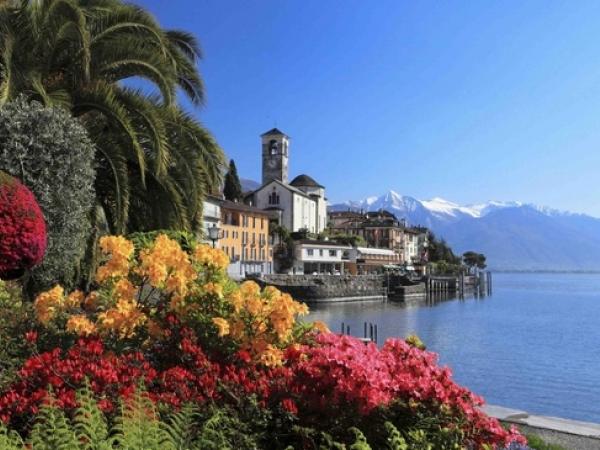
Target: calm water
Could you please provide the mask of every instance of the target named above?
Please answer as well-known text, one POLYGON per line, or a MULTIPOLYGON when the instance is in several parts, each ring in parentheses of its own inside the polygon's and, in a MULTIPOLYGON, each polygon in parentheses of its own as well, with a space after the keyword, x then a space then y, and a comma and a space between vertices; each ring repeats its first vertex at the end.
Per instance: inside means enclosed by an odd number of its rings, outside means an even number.
POLYGON ((557 416, 600 423, 600 274, 494 274, 494 291, 491 297, 480 299, 452 300, 429 305, 405 307, 392 303, 353 303, 312 306, 310 319, 325 321, 333 331, 340 330, 341 321, 351 326, 351 334, 362 336, 364 321, 378 324, 380 344, 386 338, 417 333, 432 351, 439 353, 441 363, 451 366, 456 380, 484 397, 488 403, 520 409, 533 413, 557 416))

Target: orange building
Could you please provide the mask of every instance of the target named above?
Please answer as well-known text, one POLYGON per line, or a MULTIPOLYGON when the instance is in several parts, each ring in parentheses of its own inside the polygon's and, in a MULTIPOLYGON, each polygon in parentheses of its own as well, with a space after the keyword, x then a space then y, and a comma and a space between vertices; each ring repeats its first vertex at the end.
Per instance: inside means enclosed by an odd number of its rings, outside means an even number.
POLYGON ((241 203, 226 201, 221 202, 221 238, 218 246, 229 256, 231 263, 228 272, 234 277, 243 277, 248 273, 272 273, 272 250, 269 244, 269 221, 272 213, 241 203))

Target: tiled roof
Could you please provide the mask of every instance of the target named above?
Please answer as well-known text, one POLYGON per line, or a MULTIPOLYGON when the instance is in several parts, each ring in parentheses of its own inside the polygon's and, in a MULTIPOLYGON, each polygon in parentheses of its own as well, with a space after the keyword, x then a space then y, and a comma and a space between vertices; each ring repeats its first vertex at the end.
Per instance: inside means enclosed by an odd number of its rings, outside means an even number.
POLYGON ((245 212, 252 213, 260 214, 268 216, 270 215, 269 211, 266 211, 262 209, 242 203, 229 201, 225 199, 221 204, 221 209, 226 209, 245 212))
POLYGON ((301 174, 294 178, 290 183, 290 185, 300 187, 316 187, 323 188, 323 186, 318 183, 311 177, 305 174, 301 174))

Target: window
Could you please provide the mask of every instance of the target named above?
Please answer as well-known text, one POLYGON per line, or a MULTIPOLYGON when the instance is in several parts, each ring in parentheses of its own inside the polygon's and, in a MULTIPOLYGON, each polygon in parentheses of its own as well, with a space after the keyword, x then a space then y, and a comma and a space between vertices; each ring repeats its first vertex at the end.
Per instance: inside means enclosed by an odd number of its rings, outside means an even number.
POLYGON ((256 217, 251 218, 253 219, 253 223, 252 227, 255 228, 256 228, 256 217))
POLYGON ((271 155, 276 155, 278 152, 278 145, 276 140, 271 140, 269 144, 270 152, 271 155))
POLYGON ((322 257, 324 253, 323 250, 324 249, 319 249, 319 256, 321 256, 322 257))
POLYGON ((279 205, 280 201, 280 197, 279 196, 276 192, 271 192, 273 193, 269 194, 268 201, 269 205, 279 205))
POLYGON ((329 256, 332 257, 336 257, 337 255, 337 250, 329 250, 329 256))
POLYGON ((308 256, 313 256, 314 254, 314 250, 312 249, 307 249, 306 251, 308 256))

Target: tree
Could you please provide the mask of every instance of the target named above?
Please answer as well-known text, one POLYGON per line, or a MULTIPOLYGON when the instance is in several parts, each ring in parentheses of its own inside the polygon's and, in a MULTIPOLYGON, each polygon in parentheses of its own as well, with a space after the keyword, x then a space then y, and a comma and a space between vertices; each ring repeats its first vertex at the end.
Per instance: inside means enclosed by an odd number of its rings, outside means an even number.
POLYGON ((482 270, 487 267, 486 263, 486 259, 485 255, 472 251, 468 251, 463 254, 463 260, 464 264, 468 266, 471 271, 475 268, 482 270))
POLYGON ((460 264, 460 257, 455 255, 450 247, 444 239, 438 239, 431 230, 429 233, 429 240, 428 253, 430 262, 446 261, 448 263, 453 265, 460 264))
POLYGON ((194 105, 201 105, 204 98, 204 87, 196 66, 201 51, 194 37, 183 31, 162 29, 152 16, 141 8, 118 0, 16 0, 0 3, 0 106, 23 94, 48 106, 60 106, 70 111, 85 127, 96 148, 94 159, 98 174, 95 190, 97 204, 102 206, 112 232, 121 233, 167 225, 179 229, 199 229, 201 222, 202 200, 206 191, 220 186, 222 178, 223 153, 206 129, 177 105, 177 90, 188 97, 194 105), (132 88, 131 79, 144 79, 154 92, 150 93, 132 88))
POLYGON ((94 158, 95 148, 82 125, 65 110, 58 108, 47 108, 36 102, 28 103, 23 97, 0 108, 0 168, 20 180, 35 194, 46 220, 48 237, 48 247, 42 264, 34 268, 27 283, 27 290, 31 292, 48 288, 57 282, 71 287, 81 272, 81 266, 91 231, 90 217, 94 199, 94 158))
POLYGON ((237 169, 235 163, 233 159, 231 159, 229 165, 229 169, 225 177, 225 181, 224 188, 223 192, 226 199, 232 201, 240 201, 242 198, 242 189, 240 181, 238 176, 237 169))

